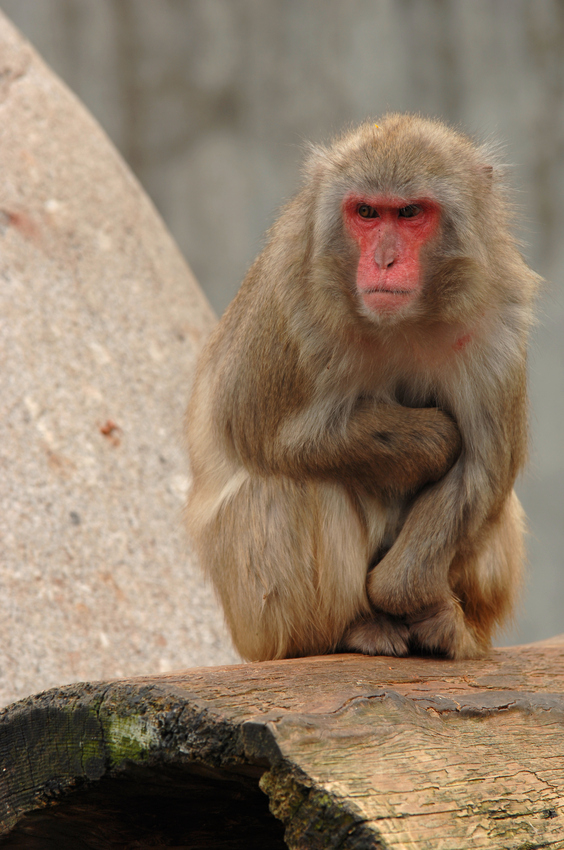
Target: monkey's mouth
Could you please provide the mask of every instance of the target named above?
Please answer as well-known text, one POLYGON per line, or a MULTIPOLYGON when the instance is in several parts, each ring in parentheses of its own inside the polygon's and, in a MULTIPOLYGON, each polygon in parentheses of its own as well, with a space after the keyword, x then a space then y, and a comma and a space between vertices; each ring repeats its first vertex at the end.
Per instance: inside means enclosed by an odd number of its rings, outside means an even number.
POLYGON ((367 290, 362 294, 380 294, 378 293, 397 295, 411 295, 413 291, 411 290, 390 289, 384 288, 376 288, 374 289, 367 290))
POLYGON ((389 313, 404 307, 409 300, 411 300, 417 291, 412 289, 382 288, 371 288, 360 292, 364 306, 371 312, 376 313, 382 312, 389 313))

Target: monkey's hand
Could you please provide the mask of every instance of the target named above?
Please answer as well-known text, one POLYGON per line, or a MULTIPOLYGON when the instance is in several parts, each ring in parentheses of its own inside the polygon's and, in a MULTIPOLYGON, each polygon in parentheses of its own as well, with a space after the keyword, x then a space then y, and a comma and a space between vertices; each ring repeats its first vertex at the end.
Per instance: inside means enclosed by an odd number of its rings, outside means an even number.
MULTIPOLYGON (((437 408, 410 408, 397 405, 380 404, 372 412, 369 432, 366 436, 372 456, 363 475, 363 483, 371 491, 399 494, 404 494, 417 491, 426 484, 441 479, 450 469, 461 452, 462 444, 460 432, 454 420, 448 414, 437 408)), ((367 430, 367 423, 362 421, 366 417, 367 411, 362 411, 357 426, 367 430)))
POLYGON ((445 539, 442 517, 447 515, 448 505, 442 503, 440 491, 443 481, 419 495, 412 506, 398 537, 390 549, 369 574, 367 582, 367 591, 372 604, 379 609, 397 616, 418 616, 421 611, 440 610, 453 597, 449 582, 449 568, 456 551, 455 541, 445 539), (436 502, 435 509, 431 518, 426 511, 418 511, 421 502, 436 502), (426 514, 426 523, 423 527, 419 513, 426 514))

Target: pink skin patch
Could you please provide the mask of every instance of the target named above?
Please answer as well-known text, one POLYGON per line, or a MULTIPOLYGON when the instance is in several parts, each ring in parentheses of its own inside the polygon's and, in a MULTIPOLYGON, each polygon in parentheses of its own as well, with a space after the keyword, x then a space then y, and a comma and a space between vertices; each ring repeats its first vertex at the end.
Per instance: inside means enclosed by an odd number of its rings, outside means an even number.
POLYGON ((472 339, 472 334, 467 333, 457 338, 453 345, 453 349, 455 352, 459 352, 463 351, 466 346, 472 339))
POLYGON ((357 289, 364 305, 371 311, 377 313, 393 313, 407 305, 421 289, 421 269, 420 256, 421 250, 434 236, 439 225, 440 215, 438 204, 428 199, 420 199, 408 201, 392 196, 360 196, 355 194, 347 196, 343 204, 343 217, 348 233, 359 245, 360 255, 357 271, 357 289))

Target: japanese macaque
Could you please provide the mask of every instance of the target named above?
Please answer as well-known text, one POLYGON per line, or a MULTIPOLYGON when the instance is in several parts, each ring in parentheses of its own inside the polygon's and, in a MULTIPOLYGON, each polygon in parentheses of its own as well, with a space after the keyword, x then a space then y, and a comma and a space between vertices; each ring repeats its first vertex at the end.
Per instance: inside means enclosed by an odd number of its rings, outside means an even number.
POLYGON ((508 209, 499 178, 485 151, 443 124, 413 116, 388 115, 378 124, 368 123, 310 154, 303 187, 270 230, 268 241, 201 355, 188 416, 188 438, 194 479, 186 516, 201 562, 216 587, 236 647, 245 659, 260 660, 342 651, 402 656, 411 652, 475 659, 488 651, 493 632, 511 613, 521 582, 523 555, 523 514, 512 485, 525 460, 527 436, 526 346, 538 278, 525 264, 508 229, 508 209))

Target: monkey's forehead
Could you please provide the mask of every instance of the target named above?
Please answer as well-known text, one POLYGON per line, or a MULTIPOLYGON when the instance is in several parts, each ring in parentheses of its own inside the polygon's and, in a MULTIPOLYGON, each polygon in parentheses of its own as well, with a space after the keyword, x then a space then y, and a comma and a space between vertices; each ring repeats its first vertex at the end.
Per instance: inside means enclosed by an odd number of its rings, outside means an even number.
POLYGON ((456 187, 463 192, 480 192, 491 180, 491 165, 483 149, 473 143, 465 136, 453 130, 440 122, 409 115, 390 115, 376 122, 368 122, 335 140, 330 147, 314 151, 312 159, 313 172, 334 182, 343 179, 351 189, 396 194, 406 198, 422 192, 449 200, 444 194, 446 186, 456 187))

